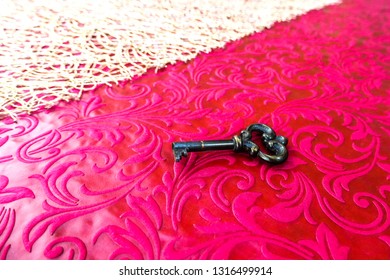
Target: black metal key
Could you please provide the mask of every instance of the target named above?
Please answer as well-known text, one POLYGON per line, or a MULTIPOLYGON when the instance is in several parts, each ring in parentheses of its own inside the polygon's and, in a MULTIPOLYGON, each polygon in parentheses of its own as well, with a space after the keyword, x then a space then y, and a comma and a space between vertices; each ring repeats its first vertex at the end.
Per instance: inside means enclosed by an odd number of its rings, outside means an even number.
POLYGON ((180 161, 183 156, 186 157, 189 152, 193 152, 217 150, 232 150, 236 152, 247 152, 253 157, 259 157, 267 162, 276 164, 284 162, 288 156, 288 152, 286 147, 288 142, 287 138, 283 136, 277 136, 273 129, 264 124, 252 124, 240 133, 240 135, 236 135, 230 140, 212 140, 202 141, 180 142, 176 142, 172 143, 173 154, 176 162, 180 161), (251 141, 253 132, 257 132, 261 134, 261 139, 264 146, 270 154, 263 153, 260 149, 258 145, 251 141))

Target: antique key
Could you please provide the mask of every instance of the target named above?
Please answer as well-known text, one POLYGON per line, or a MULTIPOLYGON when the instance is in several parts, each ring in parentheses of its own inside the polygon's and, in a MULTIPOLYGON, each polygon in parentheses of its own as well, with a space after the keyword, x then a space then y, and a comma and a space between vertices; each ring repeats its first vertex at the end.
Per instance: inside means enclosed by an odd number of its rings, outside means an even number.
POLYGON ((187 156, 189 152, 193 152, 217 150, 232 150, 236 152, 247 152, 253 157, 258 157, 267 162, 276 164, 284 162, 288 156, 288 152, 286 147, 288 142, 287 138, 283 136, 277 136, 273 129, 264 124, 252 124, 240 133, 240 135, 236 135, 230 140, 212 140, 202 141, 180 142, 176 142, 172 143, 173 154, 176 162, 180 161, 183 156, 187 156), (251 141, 253 132, 257 132, 261 134, 261 139, 264 146, 270 154, 263 153, 260 149, 258 145, 251 141))

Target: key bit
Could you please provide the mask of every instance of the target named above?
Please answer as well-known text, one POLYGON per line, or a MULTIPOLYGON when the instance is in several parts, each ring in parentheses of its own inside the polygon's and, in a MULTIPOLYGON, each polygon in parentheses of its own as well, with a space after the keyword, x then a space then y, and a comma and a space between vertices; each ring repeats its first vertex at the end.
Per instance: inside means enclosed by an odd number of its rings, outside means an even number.
POLYGON ((252 124, 240 133, 240 135, 236 135, 230 140, 212 140, 202 141, 176 142, 172 143, 173 154, 176 162, 180 161, 183 157, 187 157, 189 152, 194 152, 218 150, 232 150, 235 152, 246 152, 253 157, 258 157, 267 162, 276 164, 284 162, 288 156, 287 146, 288 140, 286 137, 277 135, 272 128, 264 124, 252 124), (253 131, 261 134, 261 139, 264 146, 270 154, 263 153, 260 149, 258 145, 251 141, 253 131))

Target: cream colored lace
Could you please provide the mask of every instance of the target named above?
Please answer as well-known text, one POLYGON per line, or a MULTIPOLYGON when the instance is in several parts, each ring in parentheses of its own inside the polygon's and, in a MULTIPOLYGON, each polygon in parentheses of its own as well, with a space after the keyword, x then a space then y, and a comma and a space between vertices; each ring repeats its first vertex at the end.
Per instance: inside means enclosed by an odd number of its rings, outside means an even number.
POLYGON ((48 108, 63 100, 79 99, 83 91, 90 90, 100 83, 110 84, 144 74, 149 67, 158 69, 177 61, 188 61, 201 52, 208 52, 229 42, 271 26, 275 22, 289 20, 310 10, 321 8, 326 5, 337 3, 339 0, 236 0, 232 1, 220 0, 170 0, 103 0, 68 0, 43 1, 35 0, 0 0, 0 118, 10 116, 15 119, 19 113, 31 113, 43 107, 48 108))

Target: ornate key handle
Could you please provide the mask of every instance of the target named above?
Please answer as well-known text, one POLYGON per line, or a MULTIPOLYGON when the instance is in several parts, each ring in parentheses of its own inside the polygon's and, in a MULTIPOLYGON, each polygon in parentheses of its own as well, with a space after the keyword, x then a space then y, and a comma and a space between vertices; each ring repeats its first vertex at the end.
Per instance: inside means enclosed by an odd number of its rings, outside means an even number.
POLYGON ((188 152, 192 152, 216 150, 233 150, 236 152, 248 152, 253 157, 258 157, 267 162, 276 164, 284 162, 288 156, 288 152, 286 146, 288 142, 287 138, 283 136, 277 136, 275 132, 269 126, 262 124, 253 124, 239 134, 241 135, 236 135, 230 140, 209 140, 203 141, 181 142, 176 142, 172 143, 173 153, 176 161, 180 161, 183 156, 186 157, 188 152), (260 133, 262 137, 262 142, 269 154, 262 152, 257 144, 252 141, 252 133, 260 133))
POLYGON ((286 147, 288 143, 288 139, 283 136, 277 136, 273 129, 268 126, 264 124, 253 124, 244 129, 240 134, 233 137, 234 147, 234 151, 239 152, 244 151, 249 153, 253 157, 258 157, 262 159, 267 162, 276 164, 284 162, 288 156, 288 152, 286 147), (262 142, 265 147, 270 154, 263 153, 260 149, 258 145, 251 141, 253 132, 255 132, 262 134, 262 142))

